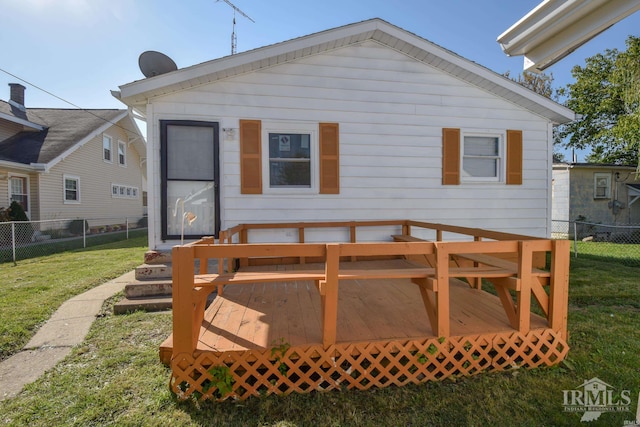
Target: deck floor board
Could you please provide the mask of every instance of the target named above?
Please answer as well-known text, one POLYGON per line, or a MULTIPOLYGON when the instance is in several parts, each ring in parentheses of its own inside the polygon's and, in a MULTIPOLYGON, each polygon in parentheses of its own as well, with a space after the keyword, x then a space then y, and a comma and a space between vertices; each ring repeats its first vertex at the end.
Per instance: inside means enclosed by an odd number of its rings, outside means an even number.
MULTIPOLYGON (((293 346, 299 345, 322 344, 320 294, 312 281, 297 281, 286 283, 267 283, 226 285, 222 296, 217 296, 206 311, 196 351, 242 351, 250 349, 266 350, 284 341, 293 346)), ((375 279, 371 280, 342 280, 339 285, 338 320, 337 341, 342 343, 411 338, 427 338, 434 337, 418 287, 408 279, 375 279)), ((451 336, 457 336, 513 331, 498 297, 483 291, 470 288, 466 283, 456 279, 450 279, 451 316, 451 336)), ((407 261, 375 261, 377 268, 390 268, 407 265, 407 261)), ((545 319, 532 313, 531 328, 548 328, 545 319)), ((317 269, 317 264, 278 266, 278 268, 317 269)), ((348 268, 366 268, 366 262, 348 263, 348 268)), ((163 345, 169 352, 172 345, 171 336, 163 345)))

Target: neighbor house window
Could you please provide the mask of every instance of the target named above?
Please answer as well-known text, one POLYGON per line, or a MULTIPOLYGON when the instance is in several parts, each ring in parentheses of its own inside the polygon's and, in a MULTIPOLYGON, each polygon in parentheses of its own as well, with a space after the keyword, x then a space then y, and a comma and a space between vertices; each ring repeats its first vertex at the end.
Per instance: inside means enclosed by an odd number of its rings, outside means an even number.
POLYGON ((115 183, 111 185, 111 196, 114 198, 121 198, 138 199, 138 188, 136 187, 124 185, 116 184, 115 183))
POLYGON ((307 133, 283 133, 269 132, 268 137, 269 159, 269 183, 271 188, 311 188, 311 135, 307 133))
POLYGON ((64 178, 64 199, 65 203, 80 203, 80 180, 78 177, 65 175, 64 178))
POLYGON ((112 139, 111 137, 107 135, 103 135, 103 160, 107 162, 112 162, 112 139))
POLYGON ((611 179, 611 175, 607 173, 594 173, 594 199, 609 199, 610 197, 611 179))
POLYGON ((463 137, 462 162, 462 171, 461 176, 463 180, 472 181, 500 181, 501 177, 501 166, 502 162, 501 155, 501 137, 498 135, 466 135, 463 137))
POLYGON ((28 199, 28 182, 26 177, 11 176, 9 185, 10 195, 10 202, 16 201, 21 205, 25 212, 28 212, 29 208, 28 199))
POLYGON ((118 162, 120 166, 126 166, 126 145, 124 142, 120 141, 118 143, 118 162))

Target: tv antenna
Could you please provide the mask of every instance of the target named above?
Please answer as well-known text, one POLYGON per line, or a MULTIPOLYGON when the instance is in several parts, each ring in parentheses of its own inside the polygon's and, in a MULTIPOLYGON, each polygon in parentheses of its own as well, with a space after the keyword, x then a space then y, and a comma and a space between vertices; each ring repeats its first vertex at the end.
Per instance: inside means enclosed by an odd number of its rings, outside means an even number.
MULTIPOLYGON (((236 22, 235 16, 236 12, 249 20, 254 23, 256 22, 241 10, 228 0, 222 0, 233 9, 234 13, 233 20, 233 26, 231 38, 231 53, 232 55, 236 53, 237 39, 235 30, 236 22)), ((216 0, 217 3, 221 0, 216 0)))

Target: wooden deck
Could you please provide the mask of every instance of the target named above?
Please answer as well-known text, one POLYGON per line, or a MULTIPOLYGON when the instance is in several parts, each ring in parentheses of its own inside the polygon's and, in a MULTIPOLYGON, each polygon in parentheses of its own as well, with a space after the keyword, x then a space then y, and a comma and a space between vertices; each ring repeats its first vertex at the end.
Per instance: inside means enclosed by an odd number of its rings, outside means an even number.
MULTIPOLYGON (((403 221, 341 224, 351 229, 349 243, 304 243, 305 227, 335 227, 336 223, 298 224, 299 244, 248 244, 248 227, 235 227, 217 243, 210 238, 173 249, 173 333, 160 347, 160 359, 172 367, 171 388, 180 398, 243 399, 260 394, 302 392, 343 388, 363 389, 438 380, 454 375, 474 375, 484 371, 555 365, 565 358, 569 348, 566 341, 568 277, 568 243, 472 229, 403 221), (401 226, 391 242, 356 242, 356 226, 401 226), (411 236, 411 226, 436 229, 435 243, 411 236), (473 236, 471 241, 441 242, 444 231, 473 236), (218 258, 218 273, 207 271, 208 260, 218 258), (205 311, 207 296, 217 289, 218 295, 205 311), (198 274, 193 273, 196 259, 201 267, 198 274), (486 283, 492 283, 494 291, 488 293, 486 283), (544 268, 546 258, 551 260, 549 270, 544 268), (240 235, 238 243, 233 241, 233 234, 240 235)), ((284 225, 253 225, 261 229, 284 225)))
MULTIPOLYGON (((249 350, 267 351, 282 341, 294 346, 322 345, 322 318, 320 296, 312 281, 296 281, 287 283, 272 282, 226 286, 222 296, 216 297, 205 313, 195 353, 208 352, 241 352, 249 350)), ((408 279, 341 280, 339 290, 337 343, 345 343, 438 338, 431 328, 419 288, 408 279)), ((461 336, 514 331, 498 296, 471 287, 466 283, 457 279, 450 279, 451 319, 451 336, 461 336)), ((416 267, 413 263, 403 260, 340 263, 342 268, 387 268, 416 267)), ((161 360, 169 365, 172 351, 172 336, 161 345, 161 360)), ((547 322, 545 318, 532 313, 531 329, 546 328, 547 322)), ((276 267, 282 269, 311 270, 321 268, 321 265, 307 264, 276 267)), ((255 267, 245 267, 244 271, 259 270, 255 267)))

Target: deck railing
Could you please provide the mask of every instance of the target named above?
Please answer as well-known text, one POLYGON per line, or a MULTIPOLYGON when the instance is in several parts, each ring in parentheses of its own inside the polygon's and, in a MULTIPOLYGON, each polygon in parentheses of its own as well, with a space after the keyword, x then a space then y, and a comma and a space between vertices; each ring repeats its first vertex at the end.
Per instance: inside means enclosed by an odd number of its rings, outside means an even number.
POLYGON ((536 301, 548 322, 548 326, 566 340, 569 266, 569 241, 552 240, 486 230, 412 221, 390 221, 336 222, 272 224, 243 224, 221 232, 218 244, 212 237, 173 248, 173 357, 183 353, 193 355, 196 349, 208 294, 217 289, 220 294, 225 285, 231 283, 252 283, 269 281, 310 280, 315 283, 321 296, 322 308, 322 344, 326 348, 336 343, 338 293, 339 281, 360 278, 408 278, 419 287, 434 334, 439 337, 450 337, 450 319, 449 280, 453 278, 465 279, 473 288, 481 289, 483 280, 492 282, 512 327, 523 333, 529 333, 532 301, 536 301), (351 270, 342 268, 341 261, 401 257, 414 262, 415 268, 399 269, 351 270), (298 229, 297 243, 251 243, 251 230, 282 229, 298 229), (305 243, 306 231, 313 228, 342 228, 349 229, 349 241, 333 243, 305 243), (320 269, 279 271, 274 276, 273 271, 235 271, 237 259, 240 266, 286 263, 321 262, 320 269), (357 242, 358 230, 364 227, 392 227, 396 242, 357 242), (435 234, 434 242, 412 236, 414 229, 429 230, 435 234), (467 241, 443 241, 443 233, 455 234, 467 241), (207 271, 208 259, 218 259, 218 272, 207 271), (195 260, 199 260, 199 274, 194 274, 195 260), (545 268, 546 259, 550 259, 549 268, 545 268))

